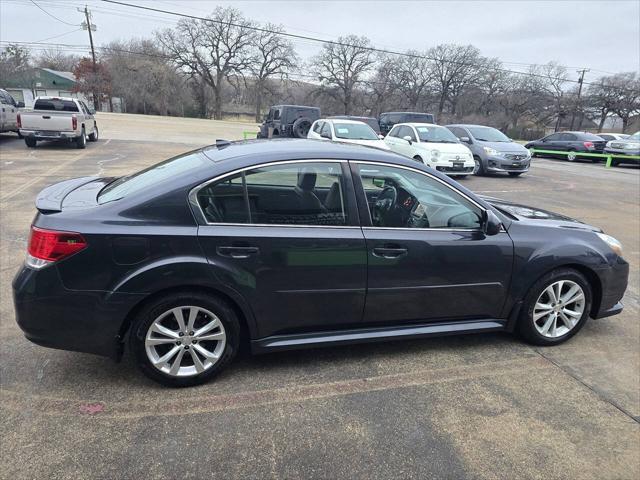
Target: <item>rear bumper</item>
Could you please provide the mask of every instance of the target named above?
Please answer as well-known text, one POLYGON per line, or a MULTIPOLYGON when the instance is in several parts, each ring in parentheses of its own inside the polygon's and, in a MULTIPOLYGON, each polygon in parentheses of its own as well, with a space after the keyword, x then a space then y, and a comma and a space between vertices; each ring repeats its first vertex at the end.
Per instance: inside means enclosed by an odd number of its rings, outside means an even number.
POLYGON ((603 153, 615 155, 616 156, 640 156, 640 150, 623 150, 608 148, 606 148, 603 153))
POLYGON ((96 354, 117 359, 120 352, 120 330, 129 311, 143 298, 139 295, 119 294, 97 291, 77 291, 64 288, 55 265, 37 271, 24 266, 17 272, 12 284, 16 321, 27 339, 39 345, 52 348, 96 354))
POLYGON ((53 140, 72 139, 77 138, 80 134, 76 132, 56 131, 42 131, 28 130, 20 129, 20 133, 25 137, 33 138, 37 140, 53 140))

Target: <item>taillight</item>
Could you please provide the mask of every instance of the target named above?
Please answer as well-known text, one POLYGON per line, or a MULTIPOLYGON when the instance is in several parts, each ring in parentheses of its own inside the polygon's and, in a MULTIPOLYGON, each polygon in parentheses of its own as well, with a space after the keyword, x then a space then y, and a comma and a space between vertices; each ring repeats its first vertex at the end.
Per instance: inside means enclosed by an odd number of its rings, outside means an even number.
POLYGON ((74 115, 72 115, 72 129, 75 130, 77 129, 77 117, 74 113, 74 115))
POLYGON ((87 243, 81 234, 73 232, 50 230, 40 228, 32 226, 29 240, 27 260, 27 264, 34 268, 41 268, 54 262, 59 261, 72 255, 82 250, 87 247, 87 243))
POLYGON ((22 128, 21 121, 21 116, 19 112, 17 115, 17 126, 18 128, 22 128))
POLYGON ((592 142, 588 141, 587 142, 583 142, 584 146, 587 148, 593 148, 594 146, 594 144, 592 142))

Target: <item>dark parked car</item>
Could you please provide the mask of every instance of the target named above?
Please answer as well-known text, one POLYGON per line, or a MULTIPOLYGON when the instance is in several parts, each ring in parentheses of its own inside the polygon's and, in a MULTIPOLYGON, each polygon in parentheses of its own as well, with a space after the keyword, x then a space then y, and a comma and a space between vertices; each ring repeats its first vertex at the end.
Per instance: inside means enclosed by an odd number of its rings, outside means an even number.
POLYGON ((335 119, 343 119, 363 122, 370 126, 376 134, 380 135, 381 133, 379 123, 377 119, 373 117, 356 116, 344 115, 338 115, 336 116, 331 116, 326 118, 335 119))
POLYGON ((629 270, 618 241, 598 229, 563 216, 476 195, 439 172, 395 154, 367 147, 309 140, 256 140, 248 142, 223 142, 170 159, 135 174, 120 178, 77 178, 52 185, 38 194, 26 261, 12 282, 17 321, 28 339, 44 346, 119 357, 126 342, 145 375, 173 387, 196 384, 211 378, 234 358, 241 342, 248 342, 255 353, 299 348, 472 332, 517 331, 528 341, 540 345, 560 344, 579 331, 589 317, 600 318, 620 313, 629 270))
POLYGON ((321 117, 320 109, 316 107, 292 105, 279 105, 271 107, 258 133, 257 138, 270 138, 281 137, 306 138, 312 123, 321 117))
POLYGON ((385 112, 380 114, 379 119, 380 133, 386 136, 391 129, 398 123, 422 123, 435 124, 435 116, 429 113, 411 112, 385 112))
MULTIPOLYGON (((568 152, 567 154, 556 156, 572 162, 580 158, 586 159, 595 162, 600 160, 596 157, 580 157, 579 153, 602 153, 607 142, 599 136, 590 133, 582 132, 556 132, 540 139, 527 143, 524 148, 529 149, 532 155, 537 155, 530 149, 549 150, 568 152)), ((539 154, 544 156, 549 154, 539 154)))

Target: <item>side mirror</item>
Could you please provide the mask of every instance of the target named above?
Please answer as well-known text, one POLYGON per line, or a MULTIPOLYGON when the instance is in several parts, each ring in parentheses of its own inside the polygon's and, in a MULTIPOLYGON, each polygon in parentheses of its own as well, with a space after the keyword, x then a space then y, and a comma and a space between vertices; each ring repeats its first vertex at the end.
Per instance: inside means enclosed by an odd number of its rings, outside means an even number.
POLYGON ((16 108, 23 108, 25 107, 25 103, 23 101, 19 101, 16 106, 18 107, 16 108))
POLYGON ((378 134, 378 138, 381 140, 383 140, 385 138, 384 135, 380 134, 378 134))
POLYGON ((483 232, 488 236, 492 236, 497 234, 501 231, 502 225, 501 221, 493 211, 487 209, 483 223, 483 232))
POLYGON ((460 141, 461 141, 465 143, 472 143, 470 138, 467 136, 462 136, 461 138, 460 136, 460 141))
POLYGON ((402 138, 410 144, 408 145, 412 145, 412 140, 410 136, 405 136, 402 138))

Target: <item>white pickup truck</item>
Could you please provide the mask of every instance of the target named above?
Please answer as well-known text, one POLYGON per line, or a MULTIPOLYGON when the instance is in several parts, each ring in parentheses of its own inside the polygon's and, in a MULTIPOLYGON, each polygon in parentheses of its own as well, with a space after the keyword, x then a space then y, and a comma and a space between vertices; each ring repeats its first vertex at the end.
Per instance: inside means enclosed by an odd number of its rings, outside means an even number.
POLYGON ((62 97, 50 97, 37 97, 32 111, 22 111, 18 116, 18 126, 20 133, 24 138, 27 146, 34 149, 38 141, 45 140, 50 141, 62 140, 74 142, 77 148, 85 148, 87 138, 91 141, 97 141, 99 133, 94 113, 83 101, 76 98, 62 97))

